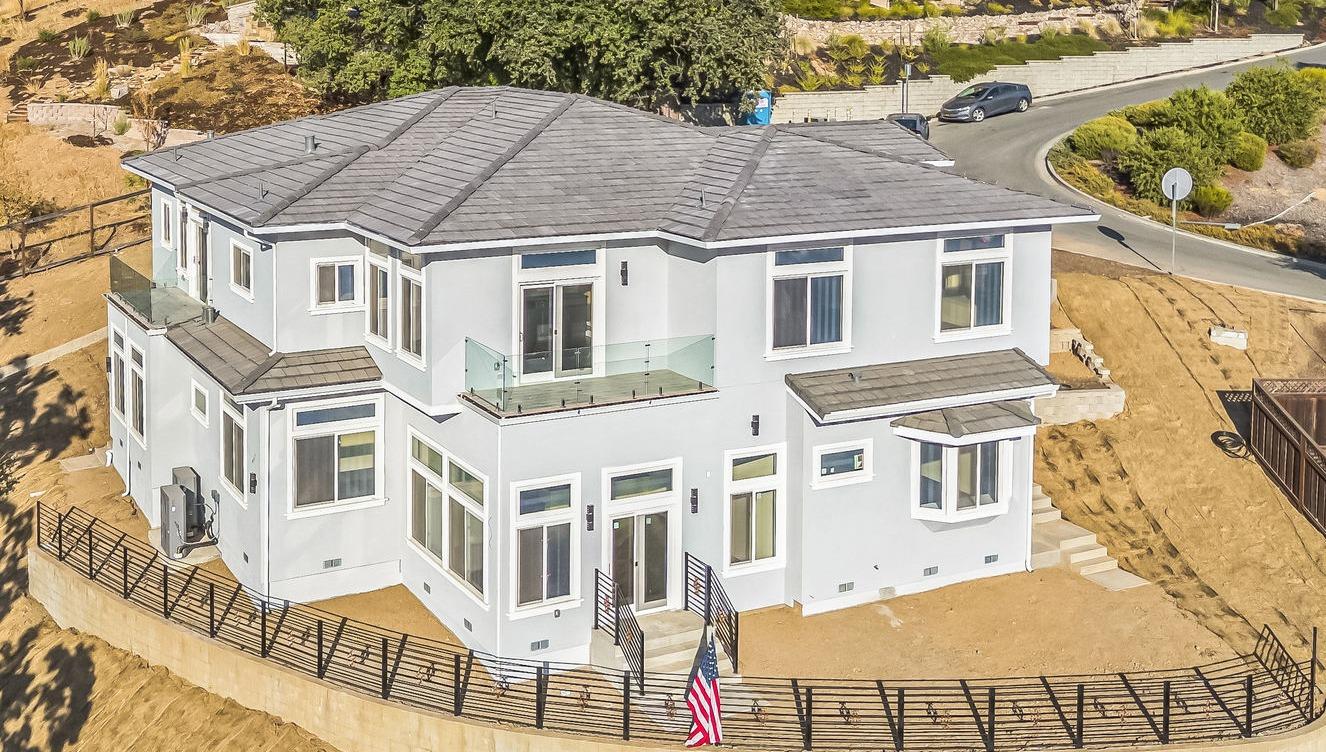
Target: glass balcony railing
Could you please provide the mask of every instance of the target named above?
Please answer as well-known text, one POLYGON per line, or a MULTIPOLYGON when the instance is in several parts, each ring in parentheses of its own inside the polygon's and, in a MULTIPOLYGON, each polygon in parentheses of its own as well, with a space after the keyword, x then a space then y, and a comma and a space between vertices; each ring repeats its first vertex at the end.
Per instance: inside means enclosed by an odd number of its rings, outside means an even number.
POLYGON ((146 276, 121 259, 111 255, 109 262, 110 292, 117 299, 136 312, 149 323, 155 326, 167 326, 184 322, 201 315, 203 308, 201 303, 176 286, 172 273, 168 279, 162 279, 162 275, 146 276))
POLYGON ((508 355, 467 337, 465 393, 501 415, 534 414, 714 391, 715 337, 705 335, 508 355))

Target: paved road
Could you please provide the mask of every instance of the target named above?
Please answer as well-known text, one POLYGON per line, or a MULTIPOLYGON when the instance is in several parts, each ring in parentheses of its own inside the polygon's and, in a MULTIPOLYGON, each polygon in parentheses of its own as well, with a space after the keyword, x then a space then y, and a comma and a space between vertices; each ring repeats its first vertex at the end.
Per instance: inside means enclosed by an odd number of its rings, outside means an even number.
MULTIPOLYGON (((1204 84, 1216 88, 1225 86, 1237 72, 1252 64, 1246 64, 1102 90, 1047 99, 1024 114, 1002 115, 978 124, 940 124, 932 129, 931 141, 955 159, 958 171, 971 177, 1083 205, 1087 199, 1057 184, 1044 168, 1044 151, 1061 136, 1083 122, 1123 106, 1165 97, 1177 89, 1204 84)), ((1243 251, 1220 243, 1179 234, 1177 246, 1178 273, 1198 278, 1326 301, 1326 264, 1299 261, 1289 257, 1243 251)), ((1055 230, 1055 247, 1131 264, 1170 270, 1171 239, 1168 227, 1136 217, 1099 202, 1090 202, 1103 216, 1098 225, 1066 225, 1055 230)), ((1326 47, 1281 56, 1291 61, 1326 63, 1326 47)))

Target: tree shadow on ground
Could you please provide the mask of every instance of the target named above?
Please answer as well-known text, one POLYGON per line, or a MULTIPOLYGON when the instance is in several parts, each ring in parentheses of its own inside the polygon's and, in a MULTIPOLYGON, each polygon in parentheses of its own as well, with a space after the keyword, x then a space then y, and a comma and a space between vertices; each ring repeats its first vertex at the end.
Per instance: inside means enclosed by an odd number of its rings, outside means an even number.
POLYGON ((21 333, 25 323, 32 313, 32 297, 31 292, 23 296, 10 290, 11 280, 0 280, 0 335, 9 336, 21 333))
MULTIPOLYGON (((9 619, 22 634, 8 636, 0 646, 0 748, 6 752, 61 752, 75 747, 89 714, 95 667, 88 647, 41 639, 53 627, 42 622, 22 629, 23 617, 14 609, 27 590, 26 552, 33 533, 33 518, 26 498, 16 498, 21 473, 35 464, 56 458, 93 431, 87 408, 81 404, 84 393, 61 381, 56 370, 44 366, 0 379, 0 626, 9 619)), ((27 315, 22 308, 7 308, 0 301, 0 332, 18 326, 27 315)))

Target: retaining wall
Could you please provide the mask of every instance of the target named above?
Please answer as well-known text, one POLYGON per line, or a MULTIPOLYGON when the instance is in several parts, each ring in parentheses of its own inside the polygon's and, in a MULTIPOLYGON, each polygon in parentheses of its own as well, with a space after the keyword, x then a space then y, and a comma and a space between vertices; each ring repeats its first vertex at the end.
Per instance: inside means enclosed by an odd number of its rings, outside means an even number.
MULTIPOLYGON (((1076 91, 1248 58, 1299 47, 1304 41, 1303 34, 1255 34, 1245 38, 1198 39, 1186 42, 1173 42, 1045 61, 1032 61, 1022 65, 1001 65, 981 76, 979 80, 1002 80, 1026 83, 1037 97, 1076 91)), ((849 91, 789 92, 776 97, 773 122, 799 122, 812 118, 832 120, 880 119, 902 110, 901 85, 892 84, 849 91)), ((908 110, 928 115, 936 113, 943 102, 952 97, 971 82, 957 83, 944 74, 908 83, 908 110)))
POLYGON ((1121 5, 1115 8, 1073 7, 1006 15, 945 16, 914 19, 900 19, 832 21, 804 19, 792 16, 785 17, 785 24, 792 36, 810 40, 820 45, 825 45, 832 36, 854 34, 873 44, 905 42, 909 44, 917 44, 930 28, 943 28, 954 43, 980 43, 988 32, 996 32, 1008 37, 1036 33, 1050 27, 1065 32, 1076 30, 1083 23, 1095 27, 1112 26, 1116 32, 1126 17, 1126 7, 1121 5))
POLYGON ((1122 412, 1125 406, 1126 394, 1122 387, 1112 381, 1110 370, 1106 367, 1102 358, 1094 353, 1094 345, 1083 337, 1078 328, 1058 328, 1050 331, 1050 353, 1070 352, 1087 366, 1101 381, 1100 388, 1061 389, 1053 396, 1037 398, 1034 402, 1034 412, 1046 425, 1064 425, 1085 420, 1099 420, 1111 418, 1122 412))

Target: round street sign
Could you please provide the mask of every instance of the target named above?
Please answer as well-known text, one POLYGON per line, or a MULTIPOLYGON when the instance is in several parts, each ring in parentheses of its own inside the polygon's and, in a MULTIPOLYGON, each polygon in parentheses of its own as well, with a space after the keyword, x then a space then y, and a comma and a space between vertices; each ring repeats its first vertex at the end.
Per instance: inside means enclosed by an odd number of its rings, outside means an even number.
POLYGON ((1188 196, 1193 186, 1192 176, 1185 168, 1172 168, 1163 175, 1161 185, 1163 194, 1171 201, 1180 201, 1188 196))

